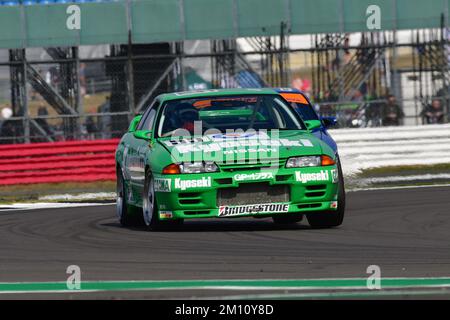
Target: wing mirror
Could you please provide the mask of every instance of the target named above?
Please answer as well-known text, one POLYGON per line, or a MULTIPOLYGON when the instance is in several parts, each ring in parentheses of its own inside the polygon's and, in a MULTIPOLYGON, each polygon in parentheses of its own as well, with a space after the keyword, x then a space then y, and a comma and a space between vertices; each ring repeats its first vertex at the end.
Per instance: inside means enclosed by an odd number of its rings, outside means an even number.
POLYGON ((321 127, 322 124, 320 120, 306 120, 308 121, 304 121, 308 130, 313 130, 321 127))
POLYGON ((142 115, 138 115, 134 117, 131 122, 129 127, 128 132, 135 132, 138 124, 139 124, 140 121, 142 117, 142 115))
POLYGON ((333 127, 337 125, 337 121, 336 117, 322 117, 321 119, 324 126, 327 128, 333 127))
POLYGON ((134 131, 133 136, 138 139, 149 140, 151 139, 151 135, 152 131, 146 130, 136 130, 138 131, 134 131))

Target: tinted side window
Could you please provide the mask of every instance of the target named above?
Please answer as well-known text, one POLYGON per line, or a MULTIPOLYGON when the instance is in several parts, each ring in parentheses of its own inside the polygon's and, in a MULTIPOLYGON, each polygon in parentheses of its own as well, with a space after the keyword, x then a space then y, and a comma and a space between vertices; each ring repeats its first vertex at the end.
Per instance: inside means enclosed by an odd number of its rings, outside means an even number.
POLYGON ((156 113, 156 111, 153 107, 147 114, 145 119, 139 123, 138 130, 151 130, 152 128, 156 113))
POLYGON ((303 120, 307 121, 308 120, 319 120, 318 116, 317 115, 312 106, 308 104, 292 103, 292 104, 296 110, 301 116, 303 120))
POLYGON ((149 130, 151 129, 156 112, 156 108, 160 101, 156 101, 152 103, 152 104, 147 110, 144 114, 142 118, 137 127, 137 130, 149 130))

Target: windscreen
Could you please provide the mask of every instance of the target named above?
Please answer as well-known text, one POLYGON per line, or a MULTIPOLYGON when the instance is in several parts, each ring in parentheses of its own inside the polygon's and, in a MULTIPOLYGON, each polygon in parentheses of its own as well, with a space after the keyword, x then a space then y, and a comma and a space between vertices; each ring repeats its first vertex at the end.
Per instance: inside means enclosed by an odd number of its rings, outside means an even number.
POLYGON ((188 99, 169 101, 164 106, 157 127, 159 137, 165 137, 188 132, 191 134, 203 134, 205 131, 214 129, 219 132, 225 133, 231 130, 271 130, 275 129, 284 130, 304 130, 306 129, 299 118, 292 109, 277 95, 247 95, 243 96, 232 96, 188 99))

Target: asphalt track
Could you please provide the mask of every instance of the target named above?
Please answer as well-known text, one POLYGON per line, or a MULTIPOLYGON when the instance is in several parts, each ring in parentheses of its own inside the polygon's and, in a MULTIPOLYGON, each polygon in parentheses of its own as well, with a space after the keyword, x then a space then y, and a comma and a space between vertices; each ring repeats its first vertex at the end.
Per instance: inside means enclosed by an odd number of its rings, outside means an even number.
MULTIPOLYGON (((0 211, 0 299, 33 298, 193 298, 289 297, 293 298, 363 296, 358 288, 365 283, 367 266, 379 265, 382 278, 433 278, 447 277, 443 282, 437 278, 431 290, 407 280, 411 286, 409 296, 450 298, 450 187, 433 187, 351 192, 347 194, 347 210, 344 224, 339 228, 316 230, 309 228, 306 219, 297 225, 288 227, 274 225, 270 219, 240 219, 187 221, 181 230, 149 233, 142 228, 123 228, 116 221, 114 207, 107 205, 75 208, 0 211), (36 282, 59 282, 63 285, 67 279, 66 268, 70 265, 77 265, 81 268, 82 280, 94 287, 97 281, 126 281, 106 284, 107 290, 88 292, 64 292, 60 289, 43 291, 38 288, 31 294, 30 287, 36 282), (262 279, 324 279, 361 278, 352 292, 341 290, 350 283, 329 279, 305 292, 305 282, 286 282, 287 288, 283 289, 284 284, 276 281, 250 281, 262 279), (227 283, 220 284, 217 279, 244 280, 240 288, 227 287, 227 283), (173 284, 154 280, 180 280, 173 284), (209 282, 187 282, 190 280, 212 280, 209 282), (117 287, 118 283, 126 284, 123 288, 117 287), (126 282, 130 280, 151 282, 126 282)), ((386 296, 407 297, 406 283, 383 291, 386 296)))

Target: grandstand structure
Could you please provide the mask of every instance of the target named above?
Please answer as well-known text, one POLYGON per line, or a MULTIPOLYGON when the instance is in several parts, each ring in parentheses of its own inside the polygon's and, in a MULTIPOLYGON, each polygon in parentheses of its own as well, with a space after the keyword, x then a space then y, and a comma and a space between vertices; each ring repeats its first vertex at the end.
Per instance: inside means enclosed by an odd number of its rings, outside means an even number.
POLYGON ((364 111, 370 104, 383 102, 388 94, 394 94, 402 104, 410 124, 420 123, 420 111, 434 96, 441 96, 448 111, 450 75, 448 30, 450 0, 427 2, 416 0, 229 0, 219 1, 197 0, 129 0, 125 1, 3 0, 0 4, 0 108, 12 108, 12 117, 0 120, 0 143, 106 138, 120 137, 133 116, 142 111, 157 94, 169 91, 239 87, 294 86, 299 78, 310 80, 310 87, 305 87, 313 100, 321 105, 321 112, 341 117, 341 126, 360 126, 365 124, 364 111), (373 13, 369 8, 375 4, 379 10, 380 29, 369 29, 368 20, 373 13), (400 41, 399 33, 409 30, 406 41, 400 41))

